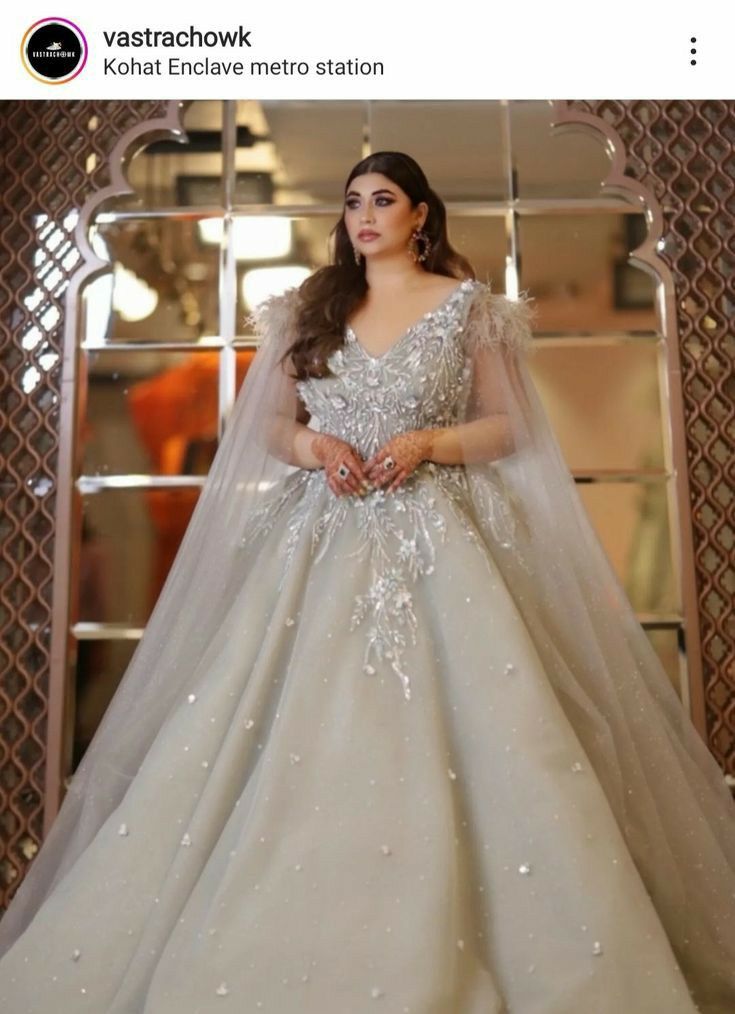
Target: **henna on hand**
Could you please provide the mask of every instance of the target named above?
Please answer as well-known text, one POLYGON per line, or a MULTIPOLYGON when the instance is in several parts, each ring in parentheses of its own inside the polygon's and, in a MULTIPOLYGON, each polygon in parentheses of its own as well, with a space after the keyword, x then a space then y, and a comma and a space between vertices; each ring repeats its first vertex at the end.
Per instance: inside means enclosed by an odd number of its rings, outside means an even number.
POLYGON ((389 492, 395 490, 415 469, 423 461, 431 458, 435 430, 423 429, 399 434, 386 443, 365 465, 365 470, 368 477, 376 486, 383 486, 390 482, 389 492), (389 455, 395 462, 395 468, 388 470, 384 467, 383 462, 389 455))
POLYGON ((350 444, 333 435, 320 433, 311 441, 311 451, 324 468, 329 488, 337 495, 345 495, 352 493, 363 496, 368 484, 362 459, 350 444), (339 475, 338 470, 343 463, 351 472, 345 479, 339 475))

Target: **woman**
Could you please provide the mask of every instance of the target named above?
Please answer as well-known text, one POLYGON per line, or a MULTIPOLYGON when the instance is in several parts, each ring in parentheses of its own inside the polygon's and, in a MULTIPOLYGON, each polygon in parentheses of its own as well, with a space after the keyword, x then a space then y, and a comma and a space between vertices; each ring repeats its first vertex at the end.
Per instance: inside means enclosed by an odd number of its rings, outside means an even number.
POLYGON ((525 365, 532 315, 529 297, 513 301, 491 291, 447 242, 445 208, 413 158, 381 151, 357 163, 346 182, 344 212, 335 229, 334 263, 257 309, 252 318, 262 339, 181 548, 130 667, 73 779, 54 826, 0 925, 0 1002, 4 1011, 184 1014, 217 1010, 337 1013, 379 1009, 416 1014, 693 1014, 735 1010, 735 810, 718 767, 692 725, 627 601, 584 512, 525 365))

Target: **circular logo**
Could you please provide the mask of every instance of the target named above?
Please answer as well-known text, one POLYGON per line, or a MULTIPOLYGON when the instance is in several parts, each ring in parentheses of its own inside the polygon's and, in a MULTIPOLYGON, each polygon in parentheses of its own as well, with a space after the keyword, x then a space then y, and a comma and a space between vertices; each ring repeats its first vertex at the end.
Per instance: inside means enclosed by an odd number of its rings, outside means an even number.
POLYGON ((26 69, 35 79, 48 84, 62 84, 71 80, 81 72, 87 60, 88 50, 86 38, 80 29, 72 22, 63 18, 47 18, 36 22, 25 32, 21 45, 21 58, 26 69))

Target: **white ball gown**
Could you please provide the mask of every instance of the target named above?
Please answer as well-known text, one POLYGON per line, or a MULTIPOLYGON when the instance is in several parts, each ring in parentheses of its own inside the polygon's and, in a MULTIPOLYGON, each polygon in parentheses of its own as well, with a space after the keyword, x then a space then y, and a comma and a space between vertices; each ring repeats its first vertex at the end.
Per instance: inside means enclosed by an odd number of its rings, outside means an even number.
POLYGON ((369 355, 350 328, 330 360, 331 374, 279 386, 279 415, 273 406, 275 353, 292 341, 297 289, 270 300, 253 315, 263 342, 169 581, 125 678, 67 793, 61 812, 0 926, 0 1009, 6 1014, 358 1014, 381 1011, 397 1014, 730 1014, 735 1010, 735 810, 719 770, 680 705, 591 532, 528 377, 530 303, 493 294, 487 284, 468 278, 379 357, 369 355), (300 401, 322 428, 350 442, 366 459, 398 431, 462 424, 466 465, 423 462, 398 491, 336 498, 320 470, 292 468, 279 455, 300 401), (476 451, 478 438, 505 449, 491 464, 476 451))

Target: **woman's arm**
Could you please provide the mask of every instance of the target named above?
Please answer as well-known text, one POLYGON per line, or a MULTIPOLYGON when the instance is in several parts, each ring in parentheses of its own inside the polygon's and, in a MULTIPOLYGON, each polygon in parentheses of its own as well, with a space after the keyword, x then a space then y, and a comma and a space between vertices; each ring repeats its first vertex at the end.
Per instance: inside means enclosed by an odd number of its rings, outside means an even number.
POLYGON ((337 495, 357 494, 364 495, 368 488, 362 460, 352 447, 340 438, 313 430, 306 425, 311 416, 299 400, 295 420, 292 413, 276 412, 270 428, 268 445, 270 452, 289 464, 308 469, 324 469, 330 489, 337 495), (338 476, 337 471, 342 464, 348 467, 349 473, 346 477, 338 476))
POLYGON ((433 429, 429 431, 432 436, 428 460, 439 463, 452 465, 494 460, 511 454, 513 450, 513 442, 507 415, 500 413, 494 415, 450 427, 433 429))
POLYGON ((298 394, 295 379, 287 373, 267 427, 267 445, 270 453, 288 464, 305 469, 324 469, 330 489, 337 495, 357 494, 362 495, 368 490, 362 460, 351 445, 337 437, 311 429, 308 425, 310 414, 298 394), (349 474, 343 478, 337 471, 344 464, 349 470, 349 474))
POLYGON ((319 433, 305 425, 297 423, 293 440, 294 458, 295 459, 292 463, 302 468, 315 469, 323 467, 323 462, 315 456, 312 447, 314 439, 318 437, 319 433))
POLYGON ((367 477, 374 483, 391 491, 397 488, 421 461, 426 460, 442 464, 459 465, 496 460, 512 454, 516 449, 503 378, 506 372, 499 357, 503 355, 501 348, 476 348, 473 353, 471 381, 467 404, 462 417, 469 420, 452 426, 421 429, 400 434, 388 441, 366 464, 367 477), (389 455, 393 460, 392 468, 385 470, 384 461, 389 455))
POLYGON ((472 357, 472 380, 467 411, 472 421, 432 431, 436 434, 432 441, 430 460, 445 464, 461 464, 475 462, 490 461, 510 455, 514 450, 514 443, 506 401, 507 397, 502 378, 507 375, 508 368, 503 359, 504 353, 502 348, 476 348, 472 357))
POLYGON ((314 455, 311 445, 319 433, 306 425, 311 417, 299 399, 295 413, 291 400, 298 397, 293 385, 289 383, 290 390, 286 396, 284 405, 275 412, 270 424, 268 438, 268 449, 271 454, 287 463, 301 468, 314 469, 322 467, 321 461, 314 455))

